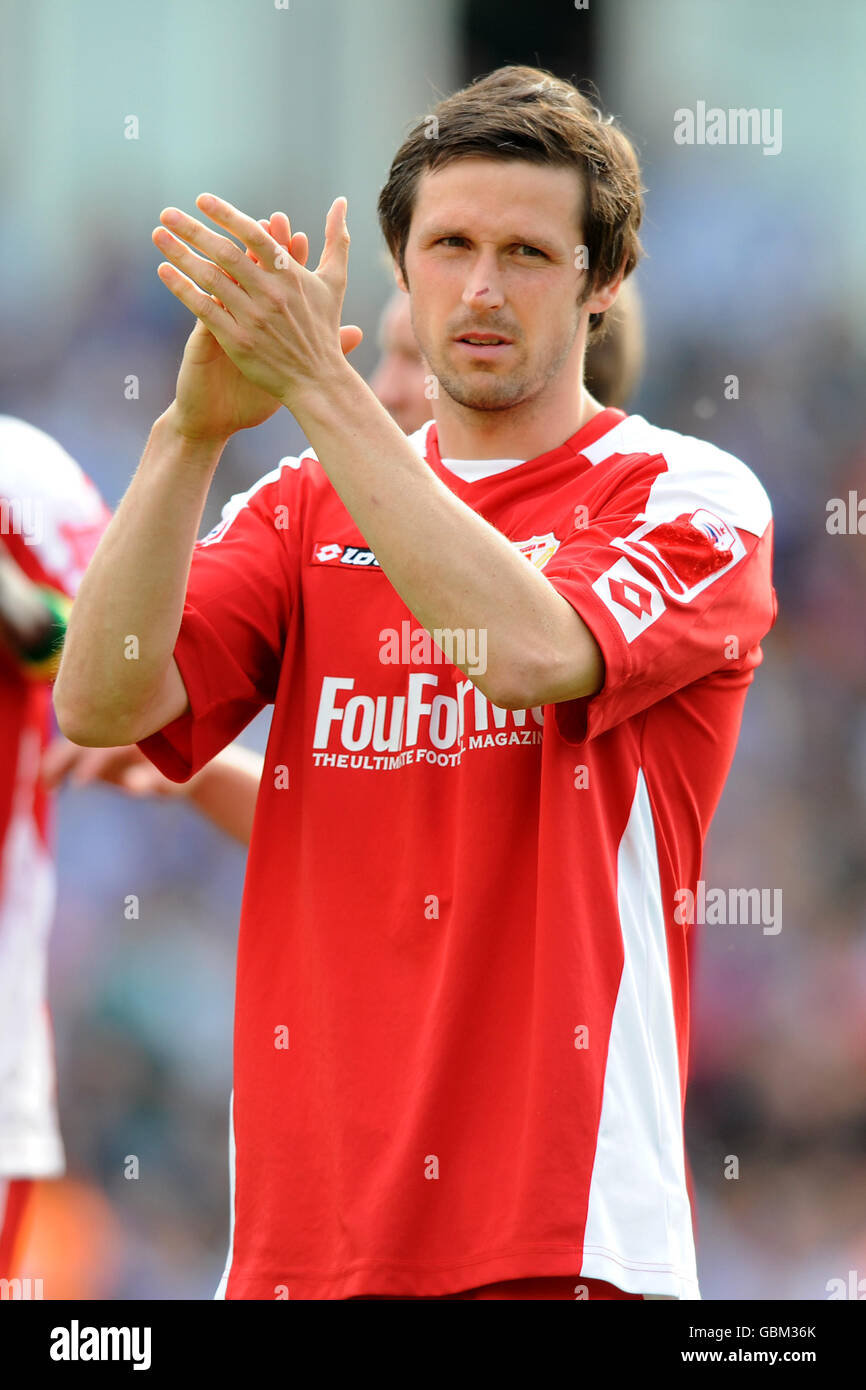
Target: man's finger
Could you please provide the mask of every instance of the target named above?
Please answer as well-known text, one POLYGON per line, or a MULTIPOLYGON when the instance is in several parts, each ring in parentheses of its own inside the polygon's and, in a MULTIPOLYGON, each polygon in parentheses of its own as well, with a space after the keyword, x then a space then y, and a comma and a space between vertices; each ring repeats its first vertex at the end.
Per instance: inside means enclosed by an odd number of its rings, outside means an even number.
MULTIPOLYGON (((206 260, 214 264, 251 295, 261 284, 261 271, 258 266, 259 261, 267 268, 273 264, 274 254, 269 250, 264 256, 260 246, 246 247, 206 226, 196 218, 175 207, 168 206, 160 214, 161 226, 179 242, 195 248, 206 260), (249 248, 255 252, 253 258, 245 253, 249 248)), ((254 223, 269 248, 279 249, 264 227, 254 223)))
MULTIPOLYGON (((261 226, 275 239, 288 249, 293 259, 302 267, 306 266, 309 253, 309 243, 306 234, 302 232, 292 233, 288 217, 284 213, 273 214, 271 219, 258 219, 261 226), (283 223, 275 227, 274 218, 283 219, 283 223)), ((247 256, 258 265, 258 259, 252 251, 247 250, 247 256)))
MULTIPOLYGON (((252 250, 260 263, 266 269, 272 269, 285 258, 279 255, 285 250, 280 244, 259 222, 245 214, 231 204, 210 194, 201 194, 196 200, 197 207, 215 223, 236 237, 247 249, 252 250)), ((210 256, 218 264, 231 271, 231 263, 225 266, 221 256, 232 256, 234 244, 212 232, 190 217, 191 228, 180 230, 179 234, 210 256), (205 244, 200 244, 201 233, 205 234, 205 244), (216 243, 222 243, 222 247, 212 250, 216 243), (186 235, 188 229, 193 236, 186 235)))
POLYGON ((163 262, 157 268, 157 273, 162 282, 202 323, 222 347, 223 343, 235 321, 227 310, 212 296, 203 292, 174 266, 167 262, 163 262))
POLYGON ((292 238, 291 224, 287 215, 281 212, 276 212, 271 214, 270 223, 270 235, 284 247, 290 247, 292 238))
POLYGON ((334 200, 326 218, 325 243, 316 271, 341 294, 345 290, 348 268, 348 258, 350 241, 346 219, 347 211, 347 199, 341 196, 334 200))
POLYGON ((223 306, 236 315, 243 312, 249 301, 249 296, 237 281, 212 261, 198 255, 164 228, 154 229, 153 238, 154 244, 173 265, 208 294, 215 296, 223 306))
POLYGON ((340 343, 343 354, 347 355, 354 350, 359 345, 363 338, 363 332, 360 327, 353 325, 341 326, 339 331, 340 343))
MULTIPOLYGON (((248 247, 246 254, 253 262, 255 264, 259 264, 258 258, 256 256, 248 247)), ((269 232, 269 219, 258 219, 259 223, 264 229, 264 230, 269 232)))
POLYGON ((292 236, 291 247, 293 257, 301 267, 306 267, 309 253, 309 243, 306 234, 302 232, 298 232, 292 236))

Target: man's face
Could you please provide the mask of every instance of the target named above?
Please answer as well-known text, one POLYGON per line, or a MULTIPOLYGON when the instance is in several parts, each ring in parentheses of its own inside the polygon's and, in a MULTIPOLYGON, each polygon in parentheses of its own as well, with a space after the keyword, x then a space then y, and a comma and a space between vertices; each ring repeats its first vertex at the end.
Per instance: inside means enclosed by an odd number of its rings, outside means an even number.
POLYGON ((575 268, 575 249, 580 243, 580 181, 575 171, 529 163, 469 157, 425 173, 419 181, 405 255, 406 280, 411 291, 412 322, 420 349, 445 392, 461 405, 480 410, 504 410, 539 397, 566 371, 580 382, 579 346, 576 342, 587 271, 575 268), (486 342, 472 344, 479 334, 486 342))
POLYGON ((433 416, 430 402, 424 394, 429 370, 422 356, 413 332, 408 294, 397 289, 386 305, 381 318, 379 331, 380 359, 368 384, 402 430, 410 435, 433 416))

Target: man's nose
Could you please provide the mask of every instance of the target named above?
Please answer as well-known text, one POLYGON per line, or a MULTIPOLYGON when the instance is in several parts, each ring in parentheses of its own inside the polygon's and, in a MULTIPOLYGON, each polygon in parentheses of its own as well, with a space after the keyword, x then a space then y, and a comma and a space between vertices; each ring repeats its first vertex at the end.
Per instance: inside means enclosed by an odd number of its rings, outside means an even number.
POLYGON ((473 267, 464 291, 463 300, 467 307, 488 309, 499 307, 504 299, 501 278, 495 256, 492 252, 490 255, 480 256, 473 267))

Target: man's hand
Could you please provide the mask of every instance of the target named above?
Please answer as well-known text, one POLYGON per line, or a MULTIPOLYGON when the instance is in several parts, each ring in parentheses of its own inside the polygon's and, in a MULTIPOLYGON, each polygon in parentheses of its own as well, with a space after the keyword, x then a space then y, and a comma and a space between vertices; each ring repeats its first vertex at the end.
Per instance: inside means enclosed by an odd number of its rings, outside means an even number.
POLYGON ((207 820, 244 846, 250 843, 257 799, 263 771, 263 757, 237 744, 229 745, 185 783, 176 783, 163 776, 135 744, 108 748, 80 747, 58 735, 44 752, 39 775, 46 791, 57 791, 66 780, 75 788, 99 782, 114 786, 133 796, 184 799, 207 820))
POLYGON ((349 240, 345 220, 345 199, 336 199, 327 216, 324 251, 315 272, 306 271, 307 246, 304 234, 292 235, 287 217, 276 213, 267 224, 253 220, 225 201, 201 194, 196 205, 221 227, 237 236, 245 249, 177 209, 166 208, 152 239, 170 262, 157 267, 161 280, 199 319, 187 346, 179 379, 174 415, 176 426, 191 439, 215 439, 263 422, 283 403, 291 407, 292 387, 324 378, 362 339, 362 331, 355 326, 339 327, 346 282, 349 240))
POLYGON ((39 776, 46 790, 56 791, 65 780, 78 787, 99 782, 115 786, 134 796, 183 797, 189 795, 190 783, 178 784, 163 776, 135 744, 106 748, 81 747, 58 735, 43 753, 39 776))

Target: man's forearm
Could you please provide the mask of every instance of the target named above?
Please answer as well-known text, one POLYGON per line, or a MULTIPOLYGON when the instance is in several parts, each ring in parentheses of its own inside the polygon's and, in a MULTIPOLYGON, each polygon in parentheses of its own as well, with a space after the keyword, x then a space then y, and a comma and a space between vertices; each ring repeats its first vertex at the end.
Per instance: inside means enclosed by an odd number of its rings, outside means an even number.
POLYGON ((346 363, 336 370, 328 387, 293 395, 290 407, 334 486, 388 578, 416 618, 432 634, 436 629, 462 632, 468 651, 470 634, 483 637, 487 670, 473 673, 470 662, 455 661, 496 704, 542 703, 592 693, 601 683, 603 668, 593 639, 570 606, 504 536, 455 495, 434 475, 354 370, 346 363))
POLYGON ((54 691, 54 704, 62 731, 75 742, 102 742, 107 746, 136 741, 139 720, 162 686, 180 627, 192 553, 210 485, 224 444, 190 442, 176 431, 171 408, 155 422, 137 470, 86 571, 71 611, 60 669, 54 691))

